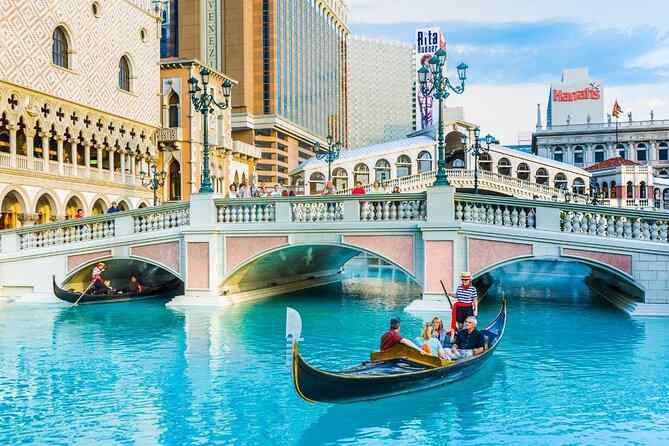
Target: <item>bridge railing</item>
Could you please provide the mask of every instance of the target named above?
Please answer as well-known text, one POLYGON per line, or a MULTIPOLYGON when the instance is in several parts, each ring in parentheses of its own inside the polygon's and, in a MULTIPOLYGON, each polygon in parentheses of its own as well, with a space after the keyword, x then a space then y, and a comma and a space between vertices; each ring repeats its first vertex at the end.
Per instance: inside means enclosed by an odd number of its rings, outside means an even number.
POLYGON ((669 214, 662 212, 633 210, 572 203, 563 203, 471 194, 455 194, 454 219, 462 223, 472 223, 503 227, 513 227, 527 229, 535 229, 597 237, 612 238, 663 243, 669 243, 669 214))
POLYGON ((156 207, 150 207, 122 212, 106 214, 61 222, 28 226, 0 233, 0 249, 3 254, 20 251, 59 246, 91 241, 101 241, 118 237, 178 228, 189 224, 189 203, 185 202, 170 203, 156 207))
POLYGON ((217 222, 222 224, 275 223, 313 223, 347 221, 351 222, 412 221, 426 220, 427 215, 426 193, 415 194, 392 194, 342 195, 245 199, 216 199, 217 222))

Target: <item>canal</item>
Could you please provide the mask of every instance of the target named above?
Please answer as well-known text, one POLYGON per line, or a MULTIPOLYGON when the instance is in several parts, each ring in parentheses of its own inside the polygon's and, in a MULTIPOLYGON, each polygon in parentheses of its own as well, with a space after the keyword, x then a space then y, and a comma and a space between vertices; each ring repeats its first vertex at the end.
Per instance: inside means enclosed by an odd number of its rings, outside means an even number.
POLYGON ((307 404, 293 391, 284 336, 285 307, 290 306, 300 310, 304 322, 302 352, 307 359, 322 368, 337 369, 362 361, 375 347, 391 316, 401 315, 404 336, 417 336, 422 319, 402 312, 405 306, 418 296, 418 290, 397 273, 380 267, 349 275, 348 282, 212 312, 205 309, 173 311, 159 302, 72 307, 52 305, 7 305, 0 307, 0 444, 92 445, 184 445, 188 444, 289 445, 482 444, 669 444, 669 324, 666 319, 632 319, 592 293, 574 293, 573 277, 564 275, 550 293, 525 282, 493 286, 481 307, 480 321, 488 321, 497 313, 501 294, 509 298, 509 322, 504 340, 485 367, 470 379, 437 389, 373 402, 340 406, 307 404))

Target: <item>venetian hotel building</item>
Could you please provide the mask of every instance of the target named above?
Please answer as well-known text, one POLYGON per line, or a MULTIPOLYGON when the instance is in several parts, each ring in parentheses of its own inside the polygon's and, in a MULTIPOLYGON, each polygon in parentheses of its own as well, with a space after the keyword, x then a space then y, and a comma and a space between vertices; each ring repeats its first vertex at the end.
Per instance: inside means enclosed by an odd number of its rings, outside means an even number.
POLYGON ((140 207, 151 202, 151 192, 141 185, 140 174, 156 151, 155 135, 160 123, 159 19, 150 0, 7 0, 0 11, 0 151, 0 204, 2 208, 1 229, 71 217, 81 207, 87 216, 104 212, 113 200, 125 209, 140 207))

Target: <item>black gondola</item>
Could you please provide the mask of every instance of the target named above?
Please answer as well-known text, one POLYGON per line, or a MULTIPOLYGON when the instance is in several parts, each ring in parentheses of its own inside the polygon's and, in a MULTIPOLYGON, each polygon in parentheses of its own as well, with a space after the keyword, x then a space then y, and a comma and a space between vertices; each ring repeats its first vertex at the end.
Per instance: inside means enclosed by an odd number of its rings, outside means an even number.
POLYGON ((145 287, 142 293, 133 292, 118 290, 107 293, 95 294, 84 294, 82 297, 81 292, 63 290, 57 285, 54 275, 53 282, 54 293, 59 299, 73 304, 78 302, 78 304, 98 304, 124 302, 141 300, 156 299, 166 299, 174 297, 183 293, 183 285, 180 280, 176 278, 158 287, 145 287))
MULTIPOLYGON (((296 391, 300 397, 310 402, 345 403, 377 399, 427 389, 446 384, 467 377, 479 369, 492 354, 504 334, 507 309, 506 301, 503 301, 500 313, 482 332, 486 341, 487 349, 482 353, 470 358, 453 361, 443 360, 436 357, 424 355, 414 349, 401 344, 387 351, 371 353, 371 360, 349 369, 338 372, 323 371, 310 366, 300 355, 297 342, 293 343, 292 375, 296 391)), ((299 333, 292 338, 299 339, 299 333)))

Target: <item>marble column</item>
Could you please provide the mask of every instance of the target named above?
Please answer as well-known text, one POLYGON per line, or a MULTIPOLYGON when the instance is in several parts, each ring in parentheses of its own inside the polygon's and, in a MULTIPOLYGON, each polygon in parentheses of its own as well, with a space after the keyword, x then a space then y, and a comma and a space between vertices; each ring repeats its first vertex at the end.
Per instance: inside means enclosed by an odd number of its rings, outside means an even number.
POLYGON ((98 178, 102 180, 102 156, 103 152, 101 144, 97 144, 97 164, 98 178))
POLYGON ((78 163, 77 162, 77 143, 76 139, 72 139, 70 140, 71 148, 72 172, 72 176, 77 176, 78 163))
POLYGON ((121 177, 121 181, 124 185, 126 182, 126 158, 127 154, 125 150, 121 150, 120 155, 120 165, 121 177))
POLYGON ((63 167, 64 159, 64 147, 63 145, 64 141, 64 137, 60 135, 57 135, 56 139, 57 143, 58 163, 58 169, 59 175, 63 175, 64 171, 64 165, 63 167))
POLYGON ((36 134, 35 130, 31 129, 25 131, 26 143, 27 167, 30 170, 34 170, 34 138, 36 134))
POLYGON ((109 179, 112 183, 114 180, 114 166, 116 149, 117 148, 113 147, 109 149, 109 179))
POLYGON ((90 141, 86 140, 83 142, 84 148, 84 155, 85 171, 85 175, 88 179, 90 176, 90 172, 91 150, 91 145, 90 141))
POLYGON ((18 126, 11 124, 8 126, 9 132, 9 136, 10 158, 10 168, 16 168, 17 162, 16 155, 17 157, 17 143, 16 139, 18 126))
POLYGON ((43 169, 44 172, 49 172, 49 166, 50 148, 49 139, 48 133, 43 133, 40 134, 42 139, 43 169))

